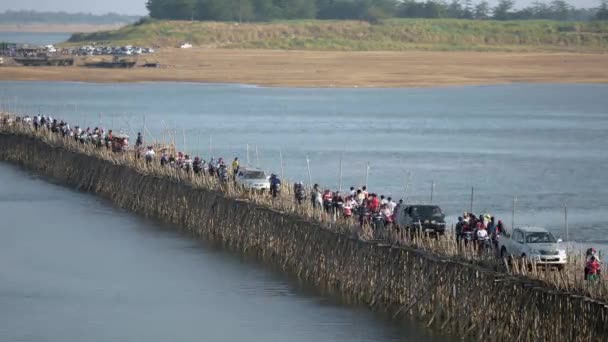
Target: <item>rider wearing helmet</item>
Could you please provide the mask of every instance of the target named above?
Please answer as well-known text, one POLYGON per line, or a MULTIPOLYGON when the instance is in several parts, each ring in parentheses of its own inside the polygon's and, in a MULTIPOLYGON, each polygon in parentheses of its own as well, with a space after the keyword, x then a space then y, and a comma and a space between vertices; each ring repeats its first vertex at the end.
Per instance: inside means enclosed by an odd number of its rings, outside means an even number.
POLYGON ((584 272, 585 276, 585 280, 591 281, 600 279, 601 275, 601 266, 599 258, 596 253, 595 249, 591 248, 587 252, 588 256, 585 267, 584 272))
POLYGON ((270 187, 271 193, 273 198, 276 198, 280 188, 281 182, 279 178, 274 174, 271 174, 270 179, 270 187))
POLYGON ((294 196, 297 203, 300 204, 306 199, 306 193, 304 187, 303 182, 297 182, 295 183, 294 184, 294 196))

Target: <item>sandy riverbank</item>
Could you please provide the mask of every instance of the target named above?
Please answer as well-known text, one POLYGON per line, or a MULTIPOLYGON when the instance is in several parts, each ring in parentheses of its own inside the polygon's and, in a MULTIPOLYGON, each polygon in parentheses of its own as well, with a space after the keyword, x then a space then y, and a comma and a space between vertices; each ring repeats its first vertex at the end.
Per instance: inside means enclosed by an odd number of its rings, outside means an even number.
POLYGON ((0 67, 0 80, 30 80, 108 82, 175 81, 257 84, 268 86, 306 87, 419 87, 459 85, 490 84, 518 82, 608 83, 608 54, 556 53, 459 52, 418 51, 394 52, 279 51, 275 50, 198 49, 181 50, 177 49, 164 49, 153 55, 139 57, 139 62, 160 62, 164 67, 155 69, 137 68, 126 70, 95 69, 79 67, 0 67))

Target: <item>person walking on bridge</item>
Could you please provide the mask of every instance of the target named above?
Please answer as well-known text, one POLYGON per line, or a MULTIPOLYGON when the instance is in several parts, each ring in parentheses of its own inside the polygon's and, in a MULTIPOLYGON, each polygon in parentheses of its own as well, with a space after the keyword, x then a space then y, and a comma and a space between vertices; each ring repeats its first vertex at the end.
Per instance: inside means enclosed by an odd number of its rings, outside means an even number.
POLYGON ((151 164, 153 160, 155 155, 155 150, 154 152, 153 146, 148 146, 147 150, 145 154, 145 160, 147 165, 149 165, 151 164))
POLYGON ((137 148, 141 147, 143 144, 143 137, 141 133, 142 132, 138 132, 136 141, 135 146, 137 148))
POLYGON ((232 163, 232 171, 233 181, 235 181, 240 167, 240 163, 238 157, 235 157, 232 163))

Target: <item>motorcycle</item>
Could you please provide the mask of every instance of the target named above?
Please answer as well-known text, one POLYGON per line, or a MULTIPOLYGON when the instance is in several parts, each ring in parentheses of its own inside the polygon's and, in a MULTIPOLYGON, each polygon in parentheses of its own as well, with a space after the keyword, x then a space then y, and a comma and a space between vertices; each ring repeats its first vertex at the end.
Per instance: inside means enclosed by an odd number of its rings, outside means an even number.
POLYGON ((302 187, 297 187, 295 191, 295 198, 299 205, 300 204, 306 200, 306 193, 304 188, 302 187))
POLYGON ((193 162, 193 169, 194 173, 198 175, 199 174, 203 171, 202 164, 200 161, 197 160, 193 162))
POLYGON ((365 225, 370 223, 371 219, 371 212, 368 208, 364 206, 360 206, 357 211, 357 213, 359 217, 359 221, 361 228, 365 225))
POLYGON ((343 213, 344 203, 344 202, 339 200, 334 202, 333 201, 333 206, 334 212, 339 213, 343 213))
POLYGON ((220 181, 221 182, 223 183, 228 181, 228 172, 226 168, 224 167, 220 167, 217 173, 218 173, 218 177, 220 181))
POLYGON ((463 231, 460 236, 460 238, 463 242, 464 240, 464 245, 467 246, 472 240, 473 242, 473 235, 474 235, 472 231, 463 231))
POLYGON ((280 183, 272 183, 270 187, 270 191, 273 198, 276 198, 280 192, 280 183))
POLYGON ((491 237, 487 237, 477 240, 477 246, 480 254, 492 252, 492 244, 490 238, 491 237))
POLYGON ((331 198, 327 198, 323 200, 323 206, 325 211, 329 213, 332 209, 333 207, 333 203, 331 198))
POLYGON ((382 214, 378 213, 374 213, 372 216, 373 227, 374 235, 374 239, 379 240, 383 239, 384 237, 384 230, 386 221, 385 220, 382 214))

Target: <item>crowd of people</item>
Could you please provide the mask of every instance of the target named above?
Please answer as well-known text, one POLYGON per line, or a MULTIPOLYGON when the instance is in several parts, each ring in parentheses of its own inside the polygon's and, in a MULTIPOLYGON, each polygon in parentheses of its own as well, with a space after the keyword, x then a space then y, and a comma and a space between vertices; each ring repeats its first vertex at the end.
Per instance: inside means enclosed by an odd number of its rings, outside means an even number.
POLYGON ((501 234, 505 232, 505 228, 503 222, 500 220, 496 221, 495 217, 489 214, 485 214, 477 216, 473 213, 464 212, 462 216, 458 217, 458 221, 455 227, 455 231, 457 240, 462 241, 466 244, 472 241, 476 241, 479 247, 484 248, 494 248, 496 251, 498 247, 498 239, 501 234))
MULTIPOLYGON (((357 219, 361 227, 368 226, 375 232, 387 227, 400 228, 396 224, 397 214, 404 205, 403 199, 396 202, 391 197, 369 192, 366 186, 352 187, 345 193, 323 189, 315 183, 309 193, 312 207, 345 219, 357 219)), ((145 147, 142 134, 138 132, 134 151, 137 158, 143 157, 147 165, 158 162, 160 166, 173 168, 197 175, 204 175, 218 178, 221 182, 234 181, 241 167, 237 156, 228 167, 224 159, 211 157, 208 162, 198 156, 192 157, 182 152, 172 153, 163 147, 158 155, 153 144, 145 147)), ((14 122, 31 126, 35 130, 46 130, 84 144, 92 144, 100 148, 106 148, 116 152, 124 152, 128 150, 128 137, 122 134, 114 135, 113 131, 98 127, 84 129, 77 125, 72 126, 65 121, 42 115, 15 117, 14 122)), ((503 222, 488 214, 476 215, 465 211, 458 219, 455 229, 456 239, 465 245, 471 242, 481 250, 496 250, 498 246, 498 238, 506 231, 503 222)), ((591 248, 586 252, 585 279, 591 280, 600 279, 601 265, 597 252, 591 248)), ((307 200, 307 190, 302 182, 295 182, 293 186, 294 201, 301 205, 307 200)), ((273 173, 270 177, 270 195, 277 197, 281 188, 281 179, 273 173)), ((12 118, 6 116, 1 118, 0 124, 7 125, 14 123, 12 118)))
MULTIPOLYGON (((92 143, 98 146, 105 146, 110 148, 113 138, 113 134, 112 130, 106 131, 102 128, 97 127, 93 128, 88 127, 84 129, 79 126, 70 126, 66 121, 55 119, 51 116, 40 115, 19 117, 14 120, 19 123, 30 125, 36 130, 45 129, 51 132, 61 134, 61 136, 71 138, 82 143, 92 143)), ((5 124, 9 123, 9 117, 3 118, 5 124)))
MULTIPOLYGON (((322 209, 329 213, 333 213, 346 218, 354 217, 358 217, 361 225, 369 223, 374 219, 376 221, 381 221, 384 226, 391 226, 395 221, 395 215, 398 211, 399 207, 403 205, 403 199, 396 203, 391 197, 379 196, 375 193, 368 192, 366 185, 358 188, 350 187, 349 191, 343 195, 340 191, 332 191, 329 189, 321 189, 318 184, 314 184, 310 193, 310 200, 313 208, 322 209)), ((306 198, 306 192, 302 182, 294 183, 294 193, 295 199, 298 203, 302 203, 306 198)))

